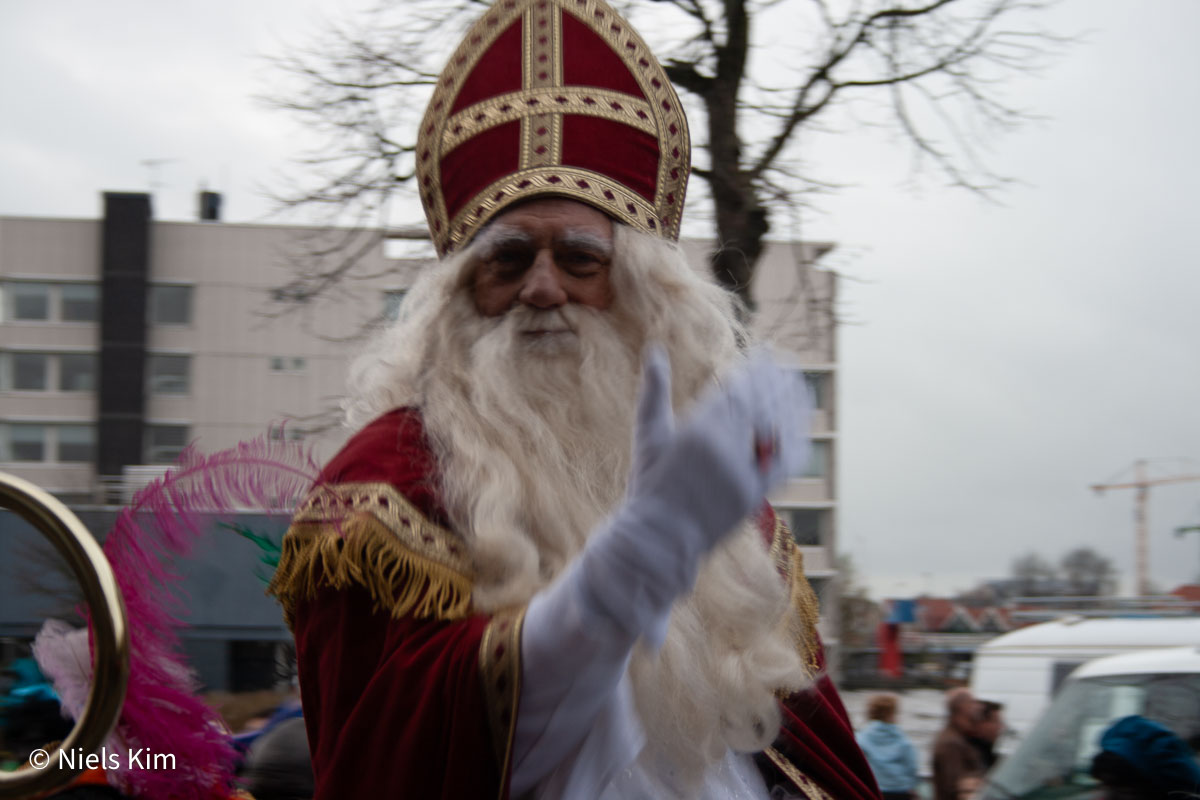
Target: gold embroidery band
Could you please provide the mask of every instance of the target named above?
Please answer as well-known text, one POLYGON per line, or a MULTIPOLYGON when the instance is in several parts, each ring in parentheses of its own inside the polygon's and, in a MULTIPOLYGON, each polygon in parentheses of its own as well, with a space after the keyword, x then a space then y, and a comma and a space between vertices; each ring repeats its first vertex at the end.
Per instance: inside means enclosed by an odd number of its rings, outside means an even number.
POLYGON ((511 203, 510 189, 534 197, 539 189, 558 195, 581 200, 608 213, 617 219, 632 225, 636 225, 640 215, 652 215, 655 208, 642 197, 616 182, 590 170, 558 166, 546 166, 523 171, 499 180, 477 194, 454 219, 451 239, 456 243, 465 241, 477 220, 490 218, 492 212, 498 205, 511 203))
POLYGON ((801 773, 783 754, 773 747, 768 747, 764 752, 775 766, 787 777, 804 796, 810 800, 836 800, 809 778, 801 773))
MULTIPOLYGON (((519 169, 559 164, 561 160, 562 118, 551 99, 558 95, 562 82, 561 33, 561 8, 548 2, 529 6, 523 16, 523 62, 522 91, 501 96, 500 109, 507 109, 494 121, 486 120, 476 130, 513 119, 521 119, 521 147, 519 169)), ((479 106, 495 105, 491 100, 466 110, 472 113, 470 123, 479 125, 484 112, 479 106)), ((450 130, 455 130, 458 114, 448 122, 450 130)), ((451 148, 443 137, 443 152, 449 152, 451 148)))
POLYGON ((488 710, 490 728, 496 757, 500 772, 500 798, 504 796, 512 754, 512 746, 521 685, 520 646, 525 607, 508 609, 496 613, 487 625, 480 645, 479 656, 480 677, 488 710))
MULTIPOLYGON (((552 116, 560 121, 563 114, 586 115, 623 123, 646 134, 655 135, 650 106, 646 101, 612 90, 574 87, 546 87, 501 95, 473 105, 457 113, 447 124, 441 141, 442 152, 448 153, 483 130, 514 120, 552 116), (554 114, 536 114, 536 110, 549 109, 554 114)), ((550 163, 559 163, 562 158, 557 158, 550 163)))

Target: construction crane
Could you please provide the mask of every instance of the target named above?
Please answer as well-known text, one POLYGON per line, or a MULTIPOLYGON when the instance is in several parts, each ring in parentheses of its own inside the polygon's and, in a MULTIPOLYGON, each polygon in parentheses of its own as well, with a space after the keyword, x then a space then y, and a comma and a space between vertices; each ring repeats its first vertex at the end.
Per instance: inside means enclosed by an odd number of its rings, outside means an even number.
POLYGON ((1094 484, 1090 487, 1101 495, 1107 490, 1136 488, 1135 509, 1136 591, 1140 597, 1149 594, 1148 561, 1147 503, 1150 487, 1160 485, 1193 481, 1200 481, 1200 474, 1178 474, 1159 477, 1148 477, 1147 468, 1148 462, 1144 459, 1139 459, 1133 463, 1134 481, 1094 484))

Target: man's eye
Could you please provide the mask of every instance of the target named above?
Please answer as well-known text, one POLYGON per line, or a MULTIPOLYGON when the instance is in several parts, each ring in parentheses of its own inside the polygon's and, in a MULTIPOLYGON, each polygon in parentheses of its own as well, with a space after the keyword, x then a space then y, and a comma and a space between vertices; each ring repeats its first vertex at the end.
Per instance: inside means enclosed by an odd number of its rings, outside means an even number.
POLYGON ((585 251, 573 251, 563 255, 562 259, 564 263, 572 268, 582 270, 587 270, 598 269, 602 263, 600 258, 597 254, 585 251))
POLYGON ((511 278, 523 271, 526 265, 527 259, 524 253, 516 250, 501 250, 493 254, 488 261, 490 268, 499 278, 511 278))

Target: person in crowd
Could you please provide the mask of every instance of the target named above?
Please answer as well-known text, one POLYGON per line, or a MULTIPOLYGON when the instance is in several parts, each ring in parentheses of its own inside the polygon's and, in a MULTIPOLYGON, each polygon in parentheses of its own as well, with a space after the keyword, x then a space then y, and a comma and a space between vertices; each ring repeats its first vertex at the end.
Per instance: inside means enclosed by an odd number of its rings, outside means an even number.
POLYGON ((869 722, 865 728, 857 734, 857 740, 872 769, 885 800, 913 800, 918 781, 918 765, 916 751, 910 740, 896 723, 900 703, 895 694, 881 693, 869 698, 866 711, 869 722))
POLYGON ((281 720, 251 744, 240 777, 241 785, 257 800, 308 800, 313 797, 314 787, 312 767, 304 720, 300 717, 293 716, 281 720))
POLYGON ((1101 750, 1093 759, 1090 772, 1104 787, 1103 800, 1182 800, 1200 797, 1200 765, 1197 761, 1197 755, 1182 738, 1162 724, 1138 715, 1130 715, 1117 720, 1105 730, 1100 739, 1101 750))
POLYGON ((978 715, 973 731, 967 738, 968 742, 979 752, 985 773, 995 765, 999 758, 995 748, 998 741, 1004 730, 1003 704, 986 700, 980 700, 978 704, 978 715))
POLYGON ((935 740, 932 757, 932 767, 934 790, 934 800, 966 800, 979 787, 985 768, 981 754, 967 739, 974 734, 979 714, 979 704, 967 687, 958 687, 946 693, 947 722, 935 740))

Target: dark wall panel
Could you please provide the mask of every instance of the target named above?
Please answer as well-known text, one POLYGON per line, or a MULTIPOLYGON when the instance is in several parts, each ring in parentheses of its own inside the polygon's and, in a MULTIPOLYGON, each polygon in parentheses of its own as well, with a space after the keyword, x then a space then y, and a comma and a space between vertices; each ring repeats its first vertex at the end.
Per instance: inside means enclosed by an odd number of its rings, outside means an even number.
POLYGON ((97 470, 99 475, 119 475, 125 465, 141 463, 145 412, 146 308, 150 267, 150 234, 152 215, 149 195, 134 193, 105 193, 101 261, 101 283, 102 287, 97 470))

